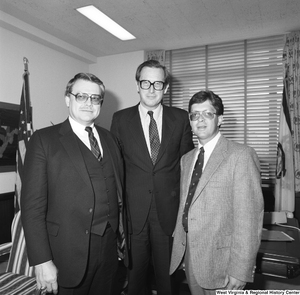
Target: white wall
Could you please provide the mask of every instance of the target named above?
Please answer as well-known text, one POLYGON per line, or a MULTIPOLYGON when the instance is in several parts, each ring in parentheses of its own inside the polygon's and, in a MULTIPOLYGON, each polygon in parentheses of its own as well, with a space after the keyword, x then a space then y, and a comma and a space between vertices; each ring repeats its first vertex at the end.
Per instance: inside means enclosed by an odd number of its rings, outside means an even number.
POLYGON ((138 51, 129 53, 110 56, 98 58, 96 64, 90 65, 90 72, 99 77, 103 82, 106 88, 106 92, 102 109, 99 117, 96 122, 98 124, 106 129, 110 129, 112 115, 117 110, 118 110, 135 105, 139 102, 139 97, 136 90, 135 75, 136 69, 144 60, 144 51, 138 51))
MULTIPOLYGON (((27 57, 29 61, 29 70, 30 74, 29 78, 31 101, 33 112, 33 124, 35 130, 50 125, 50 122, 56 123, 60 122, 66 118, 68 113, 67 108, 64 102, 64 91, 66 84, 75 73, 83 71, 88 71, 88 64, 82 62, 32 41, 5 29, 0 28, 0 84, 1 94, 0 101, 19 105, 20 101, 23 82, 22 76, 24 71, 23 57, 27 57)), ((0 193, 10 192, 14 190, 15 176, 14 172, 0 173, 0 193)))
MULTIPOLYGON (((66 119, 68 115, 68 111, 64 101, 64 91, 67 83, 77 72, 90 72, 98 76, 104 83, 106 87, 106 93, 103 107, 97 123, 108 129, 110 128, 112 114, 117 110, 137 104, 139 100, 135 84, 135 71, 138 65, 144 61, 144 52, 142 51, 99 58, 95 64, 90 64, 40 44, 25 37, 4 28, 0 27, 0 84, 1 94, 0 101, 19 105, 23 82, 22 76, 24 72, 23 56, 29 60, 29 70, 30 74, 29 78, 31 102, 33 110, 33 126, 35 130, 51 125, 51 122, 56 124, 66 119)), ((0 193, 10 192, 14 190, 15 177, 15 172, 4 172, 0 174, 0 193)))
POLYGON ((20 100, 23 81, 22 76, 24 72, 23 57, 27 57, 29 61, 29 70, 30 74, 29 78, 31 101, 33 109, 33 118, 34 128, 37 129, 50 125, 50 122, 57 123, 65 119, 68 113, 64 100, 64 91, 66 84, 77 72, 88 71, 88 64, 82 62, 25 38, 6 29, 0 28, 0 82, 1 96, 0 101, 10 103, 19 104, 20 100))

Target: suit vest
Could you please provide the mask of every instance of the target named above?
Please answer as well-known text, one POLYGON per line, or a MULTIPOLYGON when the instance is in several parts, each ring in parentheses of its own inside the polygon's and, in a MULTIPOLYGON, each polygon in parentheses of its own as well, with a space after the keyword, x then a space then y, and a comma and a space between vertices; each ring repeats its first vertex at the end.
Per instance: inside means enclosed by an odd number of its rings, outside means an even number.
POLYGON ((98 235, 103 235, 107 226, 108 222, 116 233, 118 227, 118 201, 116 184, 112 160, 109 152, 105 143, 102 146, 104 156, 100 162, 95 157, 92 153, 81 140, 77 137, 80 148, 93 188, 94 194, 94 211, 91 232, 98 235))

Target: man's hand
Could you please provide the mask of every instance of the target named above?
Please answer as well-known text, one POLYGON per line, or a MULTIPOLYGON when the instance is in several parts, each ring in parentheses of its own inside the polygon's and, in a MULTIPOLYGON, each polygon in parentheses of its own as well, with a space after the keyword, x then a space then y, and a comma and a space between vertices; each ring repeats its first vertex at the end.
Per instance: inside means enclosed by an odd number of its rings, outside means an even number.
POLYGON ((241 290, 245 287, 246 283, 247 282, 241 281, 235 278, 228 275, 227 274, 225 281, 225 285, 226 283, 225 289, 230 290, 241 290))
POLYGON ((42 293, 49 293, 53 292, 53 294, 57 294, 58 292, 58 288, 57 279, 58 271, 56 267, 52 261, 48 261, 46 262, 35 266, 36 279, 37 283, 37 288, 40 289, 45 290, 47 291, 42 293))

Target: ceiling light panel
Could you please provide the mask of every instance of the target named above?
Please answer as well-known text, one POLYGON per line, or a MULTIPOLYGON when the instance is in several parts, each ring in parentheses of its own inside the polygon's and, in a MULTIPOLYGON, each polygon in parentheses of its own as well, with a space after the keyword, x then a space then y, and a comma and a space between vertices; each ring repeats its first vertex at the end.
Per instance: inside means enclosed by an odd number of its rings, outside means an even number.
POLYGON ((76 10, 95 23, 101 27, 121 40, 124 41, 135 39, 137 38, 134 36, 102 12, 94 6, 93 5, 89 5, 84 7, 78 8, 76 10))

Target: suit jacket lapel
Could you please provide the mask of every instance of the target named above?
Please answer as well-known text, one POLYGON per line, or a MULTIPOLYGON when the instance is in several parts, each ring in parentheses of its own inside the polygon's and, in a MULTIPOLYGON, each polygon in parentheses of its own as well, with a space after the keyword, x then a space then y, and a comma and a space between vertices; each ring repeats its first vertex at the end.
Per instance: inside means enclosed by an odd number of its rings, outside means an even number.
POLYGON ((135 143, 140 146, 140 150, 142 155, 148 155, 149 161, 152 165, 151 157, 150 156, 146 142, 143 130, 139 113, 138 109, 138 105, 136 105, 132 110, 128 117, 129 125, 129 132, 130 130, 132 136, 135 140, 135 143))
POLYGON ((118 253, 120 258, 120 255, 123 259, 126 251, 125 248, 125 234, 123 221, 125 220, 123 214, 124 214, 123 207, 123 189, 122 180, 123 174, 119 171, 123 169, 118 161, 118 157, 115 152, 116 152, 117 146, 113 146, 110 139, 107 138, 107 134, 101 130, 102 129, 95 125, 100 138, 101 144, 106 153, 105 152, 104 157, 110 157, 113 168, 117 189, 118 204, 119 212, 118 236, 117 242, 118 244, 118 253))
POLYGON ((104 151, 108 154, 106 156, 104 153, 104 157, 109 157, 113 166, 114 173, 117 186, 117 190, 120 195, 122 194, 122 187, 119 170, 120 168, 121 167, 116 168, 117 163, 116 162, 116 157, 111 154, 115 151, 112 150, 113 147, 109 144, 106 133, 102 132, 102 130, 95 125, 96 128, 99 136, 100 137, 101 145, 104 147, 102 148, 106 147, 104 151))
POLYGON ((91 186, 90 178, 86 169, 85 163, 76 139, 76 136, 72 130, 71 126, 68 119, 64 122, 63 121, 60 131, 59 131, 62 136, 61 136, 60 140, 62 144, 70 158, 71 162, 72 161, 75 168, 84 180, 87 185, 91 186))
POLYGON ((227 142, 226 138, 222 136, 221 136, 216 145, 205 167, 197 187, 195 193, 193 200, 192 199, 192 204, 195 202, 211 178, 212 176, 224 160, 226 158, 227 142))
POLYGON ((183 172, 181 178, 182 178, 181 183, 182 189, 182 193, 184 200, 184 202, 181 202, 182 206, 184 207, 188 193, 191 180, 194 167, 194 163, 195 159, 198 154, 198 148, 193 149, 191 152, 184 156, 185 158, 184 167, 184 171, 186 171, 187 172, 183 172))
POLYGON ((168 146, 169 142, 172 137, 173 131, 174 133, 175 126, 174 122, 176 119, 170 111, 170 109, 163 105, 163 109, 162 126, 162 139, 160 148, 156 163, 159 162, 160 158, 161 158, 165 151, 168 146))

